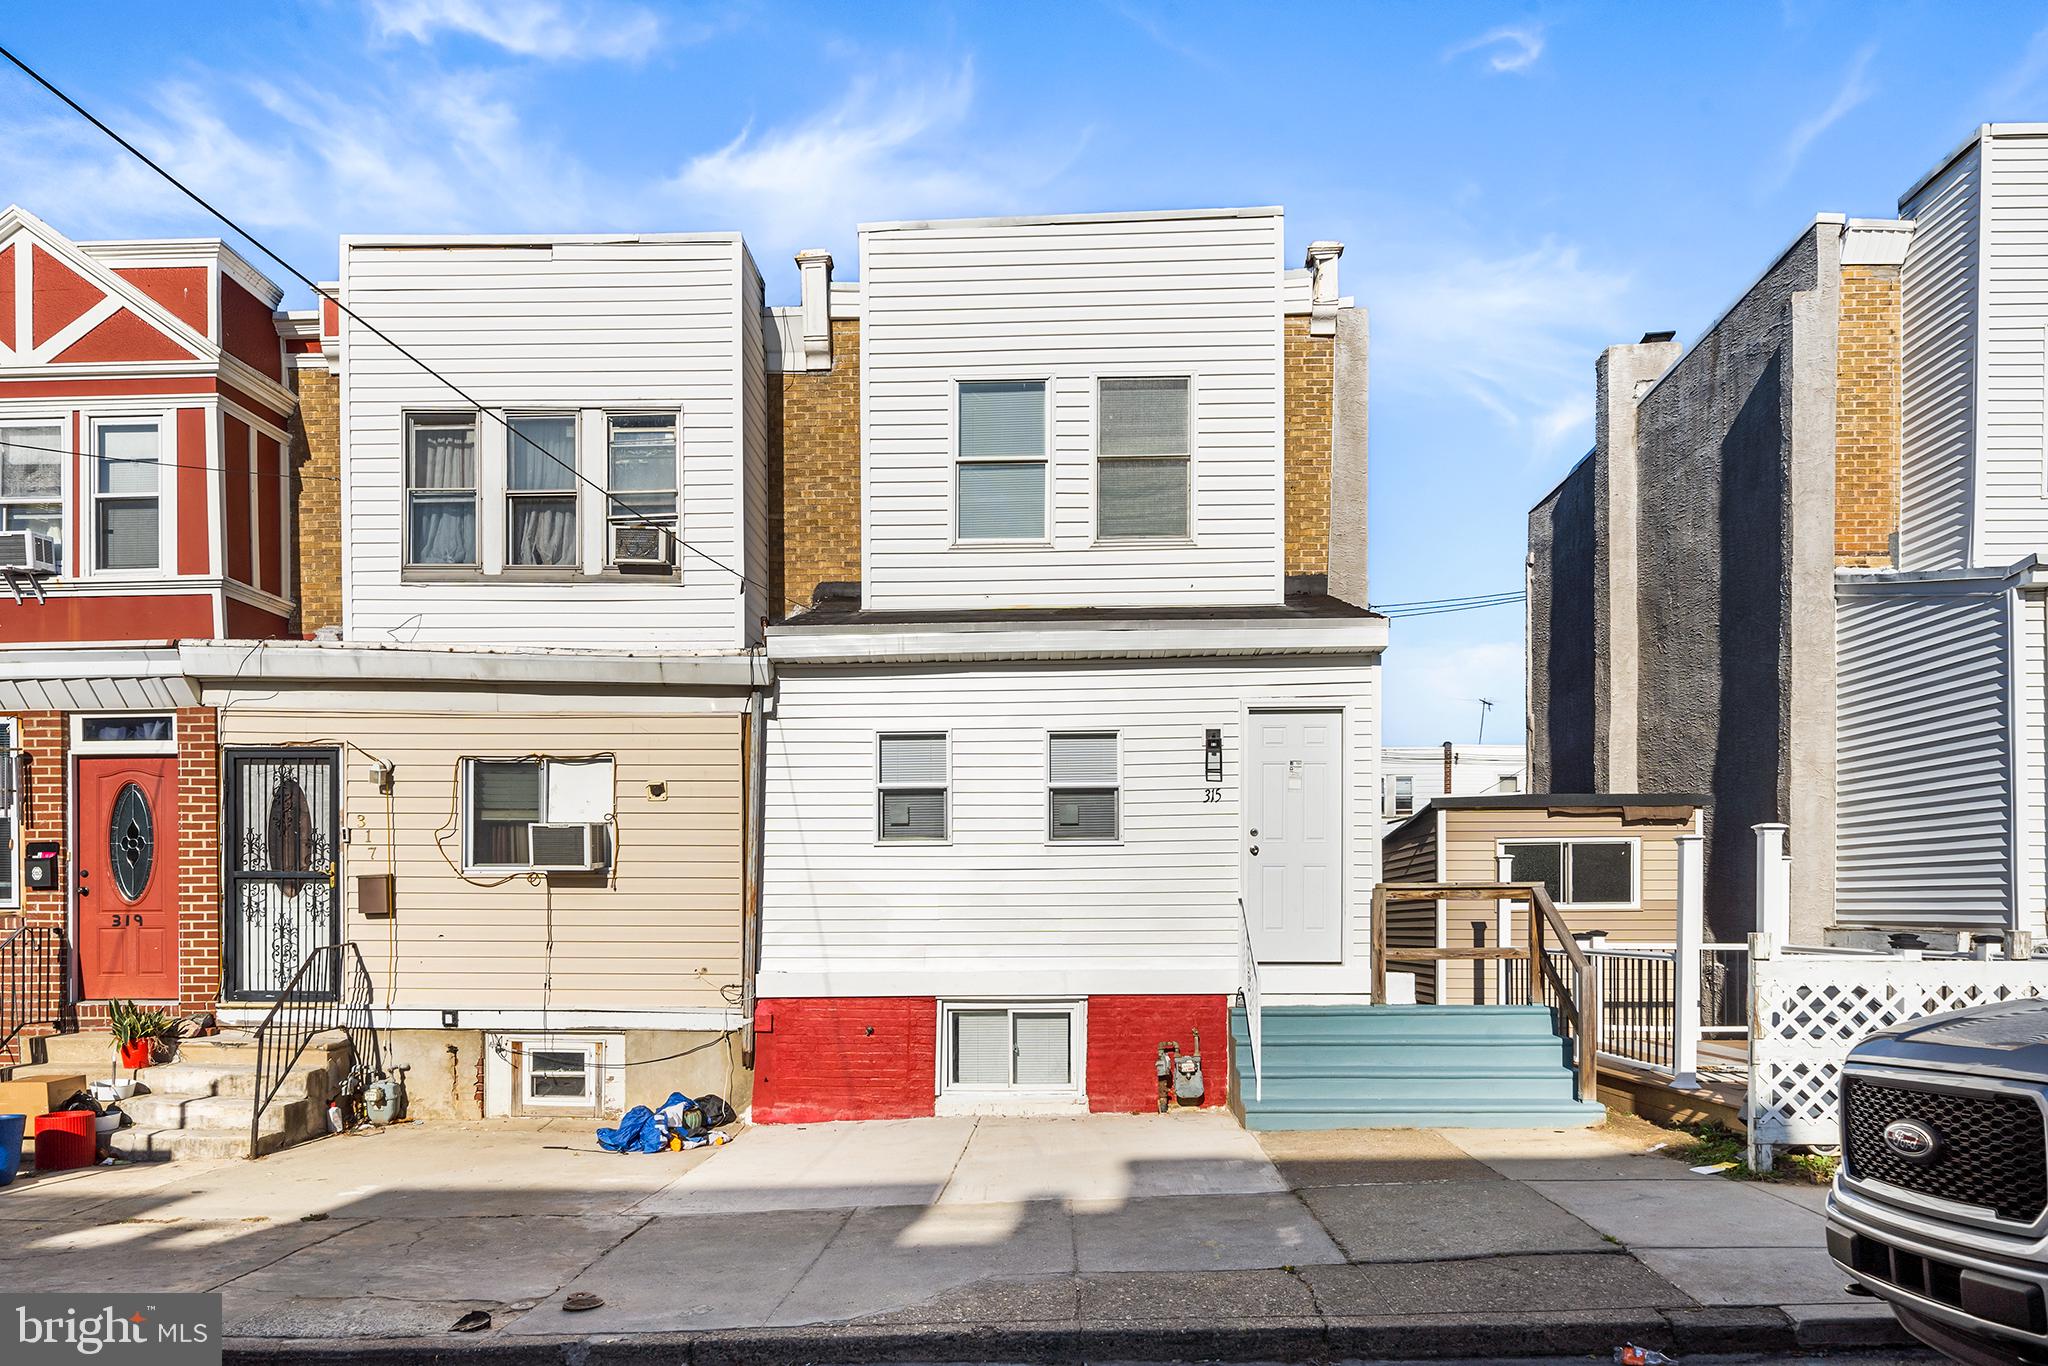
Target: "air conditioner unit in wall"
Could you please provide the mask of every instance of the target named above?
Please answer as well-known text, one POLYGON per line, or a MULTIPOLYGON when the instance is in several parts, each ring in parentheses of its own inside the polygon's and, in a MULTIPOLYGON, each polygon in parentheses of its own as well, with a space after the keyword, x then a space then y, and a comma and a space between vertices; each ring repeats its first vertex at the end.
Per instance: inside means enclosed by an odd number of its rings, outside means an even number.
POLYGON ((530 865, 537 871, 594 871, 606 867, 608 862, 607 827, 600 823, 554 822, 528 822, 530 865))
POLYGON ((0 571, 11 571, 43 575, 56 575, 60 569, 58 545, 52 538, 24 530, 0 532, 0 571))
POLYGON ((666 526, 644 522, 616 521, 610 524, 611 562, 624 572, 660 572, 672 569, 675 563, 675 538, 666 526))

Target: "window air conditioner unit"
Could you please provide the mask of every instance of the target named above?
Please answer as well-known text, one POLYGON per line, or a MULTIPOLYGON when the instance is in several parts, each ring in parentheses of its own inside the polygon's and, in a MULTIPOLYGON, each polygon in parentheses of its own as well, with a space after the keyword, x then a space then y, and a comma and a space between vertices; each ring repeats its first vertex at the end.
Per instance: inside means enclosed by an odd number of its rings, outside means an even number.
POLYGON ((675 563, 675 540, 669 529, 658 524, 614 521, 610 524, 611 562, 623 571, 658 571, 672 569, 675 563))
POLYGON ((606 867, 606 827, 600 823, 550 822, 528 822, 530 866, 537 871, 593 871, 606 867))
POLYGON ((0 532, 0 570, 52 576, 60 571, 58 545, 52 538, 24 530, 0 532))

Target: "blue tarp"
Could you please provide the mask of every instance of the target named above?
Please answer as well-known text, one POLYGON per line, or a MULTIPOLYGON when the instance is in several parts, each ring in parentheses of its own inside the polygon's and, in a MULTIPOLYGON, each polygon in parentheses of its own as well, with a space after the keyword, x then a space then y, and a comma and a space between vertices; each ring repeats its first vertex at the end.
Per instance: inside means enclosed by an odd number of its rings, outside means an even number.
MULTIPOLYGON (((596 1132, 597 1143, 606 1151, 651 1153, 661 1151, 666 1143, 668 1132, 656 1111, 645 1106, 636 1106, 627 1112, 617 1128, 599 1128, 596 1132)), ((659 1108, 663 1110, 688 1103, 682 1093, 673 1093, 659 1108)))

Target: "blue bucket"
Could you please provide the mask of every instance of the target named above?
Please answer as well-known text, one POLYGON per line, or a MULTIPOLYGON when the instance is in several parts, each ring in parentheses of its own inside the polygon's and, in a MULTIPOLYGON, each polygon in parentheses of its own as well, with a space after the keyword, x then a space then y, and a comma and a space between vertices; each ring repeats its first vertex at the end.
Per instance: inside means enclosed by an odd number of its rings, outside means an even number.
POLYGON ((20 1170, 24 1135, 27 1120, 24 1114, 0 1114, 0 1189, 13 1182, 20 1170))

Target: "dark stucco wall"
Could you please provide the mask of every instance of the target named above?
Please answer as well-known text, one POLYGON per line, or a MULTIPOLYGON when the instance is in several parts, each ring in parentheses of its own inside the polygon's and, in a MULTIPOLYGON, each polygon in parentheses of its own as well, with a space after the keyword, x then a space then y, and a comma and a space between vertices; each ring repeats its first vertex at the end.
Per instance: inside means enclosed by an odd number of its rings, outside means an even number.
POLYGON ((1754 901, 1753 824, 1788 820, 1792 529, 1789 507, 1794 352, 1793 293, 1815 288, 1821 273, 1816 231, 1809 231, 1645 397, 1638 408, 1638 774, 1642 790, 1709 792, 1707 878, 1709 924, 1716 937, 1735 938, 1751 929, 1754 901))
POLYGON ((1594 792, 1594 639, 1599 599, 1595 592, 1595 455, 1589 455, 1529 516, 1528 532, 1530 556, 1528 619, 1529 694, 1531 783, 1534 791, 1594 792))

